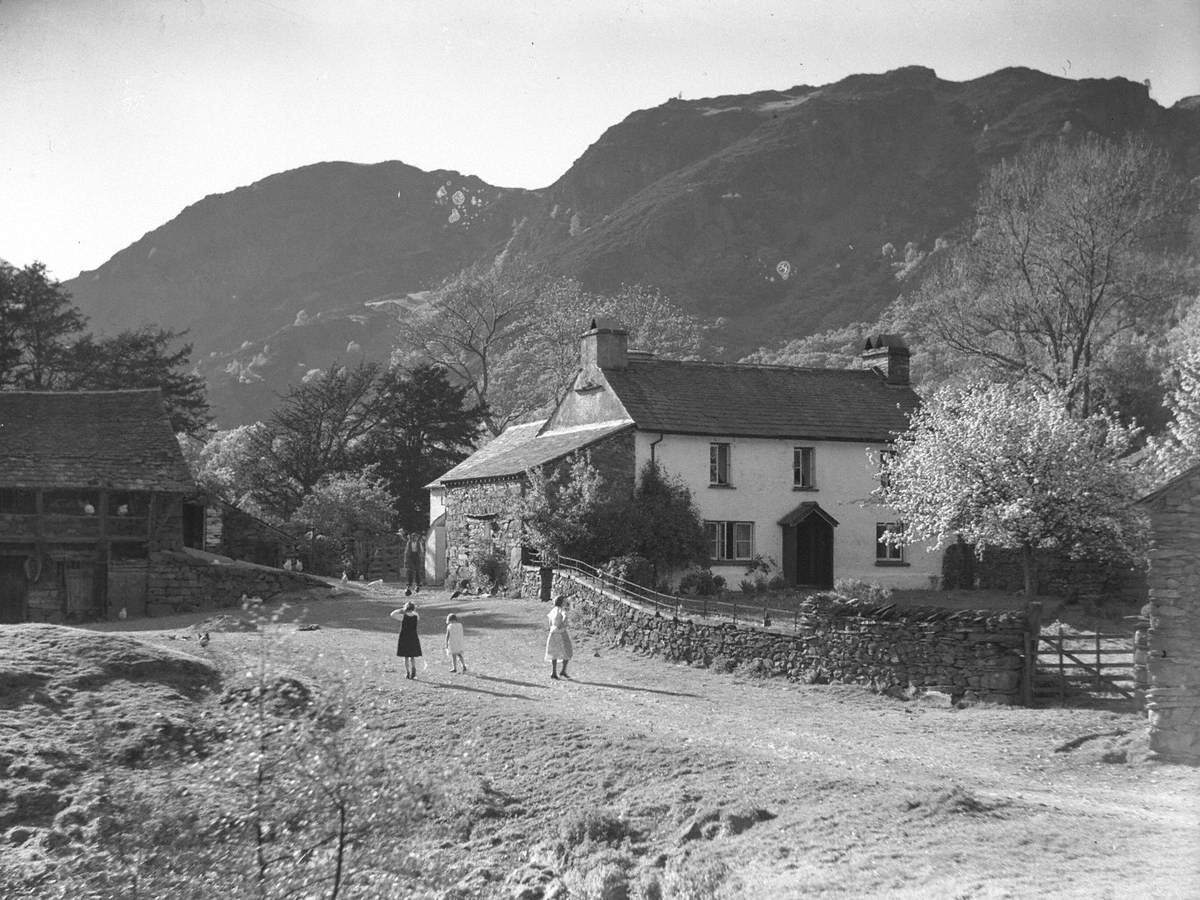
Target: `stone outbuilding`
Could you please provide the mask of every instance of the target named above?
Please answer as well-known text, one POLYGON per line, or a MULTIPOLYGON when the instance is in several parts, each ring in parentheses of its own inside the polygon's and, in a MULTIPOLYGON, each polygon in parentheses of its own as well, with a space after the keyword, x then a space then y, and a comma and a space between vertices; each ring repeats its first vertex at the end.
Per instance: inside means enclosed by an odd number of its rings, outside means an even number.
POLYGON ((1182 473, 1143 501, 1150 515, 1152 546, 1149 556, 1149 629, 1147 637, 1149 683, 1146 700, 1151 732, 1150 747, 1160 758, 1200 764, 1200 551, 1200 464, 1182 473))

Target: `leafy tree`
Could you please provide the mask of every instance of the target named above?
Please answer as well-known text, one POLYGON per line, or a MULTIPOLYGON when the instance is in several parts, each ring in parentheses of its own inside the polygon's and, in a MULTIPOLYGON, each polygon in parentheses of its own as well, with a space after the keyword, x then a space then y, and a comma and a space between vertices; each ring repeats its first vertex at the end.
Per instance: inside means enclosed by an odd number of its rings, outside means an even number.
POLYGON ((21 270, 0 262, 0 387, 24 390, 109 390, 145 387, 160 387, 175 430, 198 434, 210 420, 204 382, 197 374, 187 372, 192 346, 171 347, 183 335, 157 326, 142 326, 105 339, 83 333, 86 321, 59 282, 50 279, 42 263, 34 263, 21 270))
POLYGON ((321 539, 337 547, 339 559, 343 568, 357 575, 366 574, 379 535, 392 532, 395 500, 384 483, 376 477, 373 466, 356 473, 339 473, 325 476, 306 494, 291 520, 292 524, 309 533, 314 546, 321 539))
POLYGON ((945 254, 941 267, 915 294, 901 302, 895 313, 912 337, 933 339, 1009 381, 1024 379, 1061 390, 1073 412, 1087 415, 1100 407, 1096 389, 1097 371, 1120 336, 1141 331, 1161 333, 1161 319, 1181 290, 1182 261, 1159 248, 1172 246, 1186 188, 1174 175, 1165 153, 1132 136, 1118 144, 1090 135, 1077 143, 1059 141, 1041 144, 994 168, 984 182, 976 208, 976 227, 971 240, 945 254))
POLYGON ((695 563, 708 563, 709 548, 702 520, 692 500, 690 491, 681 480, 667 476, 656 462, 648 460, 639 474, 638 483, 632 499, 631 543, 627 551, 646 558, 651 562, 656 580, 662 573, 676 570, 695 563))
POLYGON ((61 373, 68 346, 81 334, 86 323, 84 316, 71 304, 69 295, 57 280, 51 280, 43 263, 35 262, 21 269, 0 262, 0 385, 23 390, 53 390, 61 373))
POLYGON ((467 403, 468 387, 452 385, 444 369, 429 365, 420 365, 408 372, 395 369, 381 374, 378 384, 381 411, 379 424, 365 442, 362 455, 378 468, 379 475, 394 498, 398 524, 406 530, 424 529, 428 523, 429 497, 425 486, 469 455, 480 432, 485 410, 467 403))
POLYGON ((258 503, 275 519, 285 522, 299 507, 305 496, 327 475, 359 469, 368 462, 363 451, 371 434, 381 424, 382 408, 377 389, 378 364, 364 363, 352 369, 335 365, 290 390, 262 428, 251 433, 253 449, 275 480, 251 486, 258 503))
POLYGON ((988 545, 1021 550, 1026 596, 1032 597, 1037 589, 1036 550, 1052 550, 1071 557, 1132 558, 1139 549, 1143 526, 1133 504, 1138 486, 1123 458, 1131 444, 1131 433, 1117 421, 1099 412, 1083 419, 1069 412, 1066 391, 1000 383, 966 389, 943 389, 911 416, 909 430, 895 439, 892 455, 885 457, 876 497, 897 511, 903 527, 887 539, 902 543, 932 539, 939 548, 959 536, 980 548, 988 545))
POLYGON ((60 384, 64 389, 85 390, 105 390, 148 387, 160 387, 175 432, 199 434, 210 420, 205 381, 197 373, 185 371, 193 348, 189 343, 172 350, 172 346, 183 334, 159 327, 148 325, 122 332, 113 337, 99 338, 87 335, 69 348, 65 355, 65 369, 60 384))
POLYGON ((526 489, 518 505, 518 515, 521 519, 524 544, 538 552, 543 560, 552 561, 560 555, 588 555, 580 549, 593 542, 595 520, 606 501, 605 480, 591 462, 589 454, 585 451, 574 453, 556 464, 534 468, 526 471, 526 489))

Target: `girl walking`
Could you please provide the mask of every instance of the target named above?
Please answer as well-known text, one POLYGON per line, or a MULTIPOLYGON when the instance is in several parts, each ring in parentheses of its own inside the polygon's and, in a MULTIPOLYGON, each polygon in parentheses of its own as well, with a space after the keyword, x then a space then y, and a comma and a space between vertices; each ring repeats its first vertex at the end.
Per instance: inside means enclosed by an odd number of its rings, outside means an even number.
POLYGON ((453 671, 457 672, 460 663, 464 674, 468 671, 463 657, 464 647, 463 626, 456 614, 452 613, 447 616, 446 642, 445 646, 446 652, 451 658, 453 671))
POLYGON ((394 610, 390 613, 391 617, 401 622, 397 645, 397 655, 405 658, 406 678, 411 680, 416 678, 416 658, 423 656, 418 633, 418 616, 415 610, 415 604, 410 601, 401 609, 394 610))
POLYGON ((545 651, 545 660, 552 663, 551 679, 568 678, 567 665, 573 654, 573 647, 567 628, 567 621, 563 595, 559 596, 547 616, 550 628, 545 651), (560 670, 557 665, 560 660, 562 664, 560 670))

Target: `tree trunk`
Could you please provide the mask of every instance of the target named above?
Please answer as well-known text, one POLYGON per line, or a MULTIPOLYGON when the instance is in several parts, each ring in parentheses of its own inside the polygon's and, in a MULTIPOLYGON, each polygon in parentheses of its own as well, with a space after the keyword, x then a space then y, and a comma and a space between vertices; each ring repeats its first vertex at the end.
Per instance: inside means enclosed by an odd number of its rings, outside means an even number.
POLYGON ((1033 599, 1037 592, 1037 568, 1036 553, 1033 547, 1026 546, 1022 548, 1022 563, 1024 578, 1024 592, 1027 602, 1033 599))

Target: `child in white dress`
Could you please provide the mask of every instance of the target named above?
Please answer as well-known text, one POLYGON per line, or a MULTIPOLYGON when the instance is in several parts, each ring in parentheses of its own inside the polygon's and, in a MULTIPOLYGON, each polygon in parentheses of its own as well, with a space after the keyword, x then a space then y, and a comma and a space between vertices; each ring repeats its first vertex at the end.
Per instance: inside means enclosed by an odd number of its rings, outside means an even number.
POLYGON ((467 673, 467 668, 463 657, 464 645, 463 626, 456 614, 452 613, 447 616, 446 640, 445 645, 447 654, 451 657, 453 670, 457 673, 460 662, 462 666, 462 672, 467 673))

